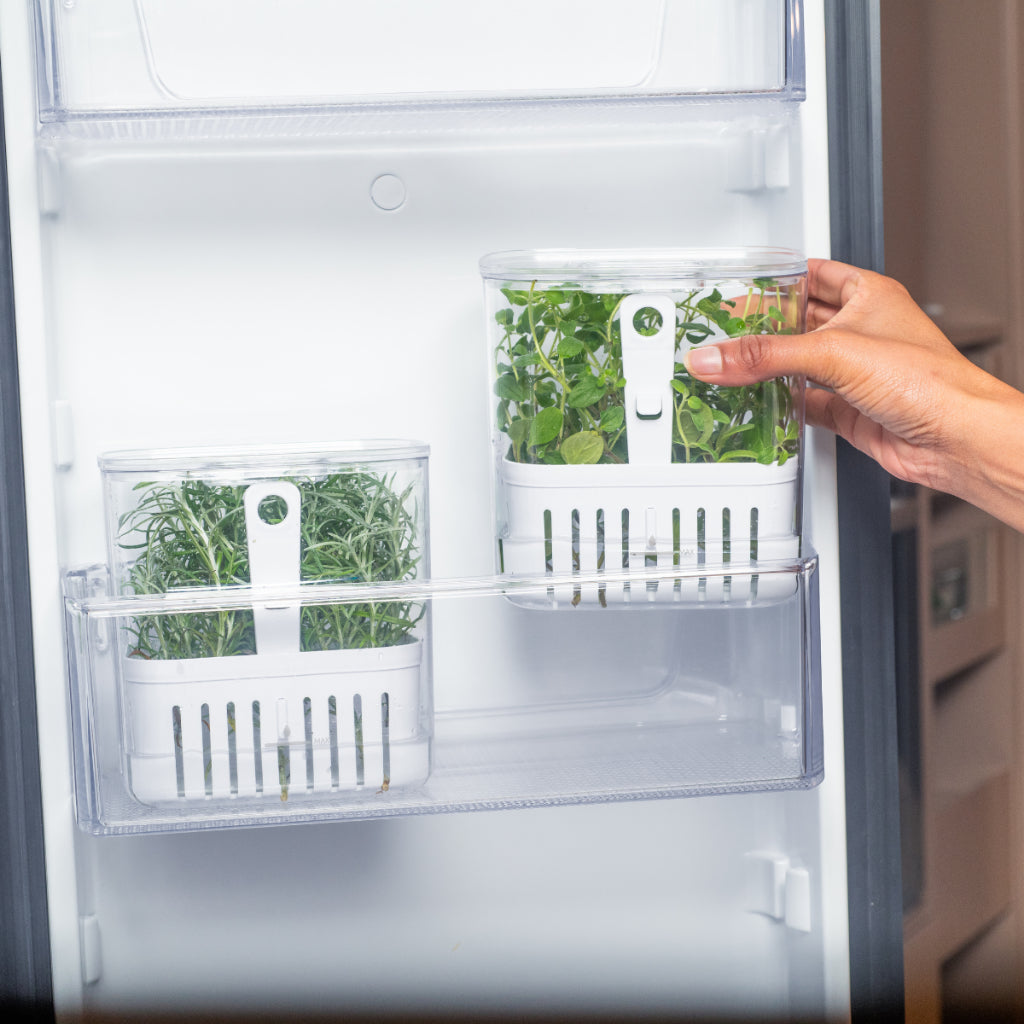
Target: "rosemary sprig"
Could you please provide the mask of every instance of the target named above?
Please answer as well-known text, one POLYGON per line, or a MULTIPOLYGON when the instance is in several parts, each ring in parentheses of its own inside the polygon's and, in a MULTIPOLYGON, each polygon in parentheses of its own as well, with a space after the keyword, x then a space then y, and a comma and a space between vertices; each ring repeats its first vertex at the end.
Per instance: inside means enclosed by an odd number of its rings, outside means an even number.
MULTIPOLYGON (((242 486, 220 485, 188 479, 176 483, 140 483, 141 499, 119 522, 120 547, 137 555, 129 573, 127 592, 135 594, 154 594, 182 588, 238 585, 250 582, 242 486)), ((354 471, 314 478, 291 479, 300 490, 300 577, 303 581, 368 582, 407 580, 414 576, 421 557, 411 485, 399 493, 392 478, 354 471)), ((212 657, 256 653, 256 640, 252 611, 228 610, 216 612, 138 616, 128 626, 130 656, 169 659, 212 657)), ((424 610, 412 602, 391 601, 303 607, 301 614, 301 650, 313 650, 390 646, 408 642, 424 610)), ((276 513, 271 502, 264 502, 259 512, 271 523, 276 513)))

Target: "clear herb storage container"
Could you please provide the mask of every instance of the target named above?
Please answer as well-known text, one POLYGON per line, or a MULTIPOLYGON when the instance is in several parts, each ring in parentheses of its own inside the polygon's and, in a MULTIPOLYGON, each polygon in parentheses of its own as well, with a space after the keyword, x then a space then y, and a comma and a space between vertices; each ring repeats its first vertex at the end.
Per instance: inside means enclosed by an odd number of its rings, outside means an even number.
POLYGON ((676 602, 769 598, 769 581, 749 568, 795 558, 800 554, 800 453, 803 429, 803 379, 778 379, 738 389, 708 385, 687 374, 683 356, 693 347, 743 335, 798 333, 805 329, 806 261, 799 253, 785 249, 748 248, 704 250, 544 250, 495 253, 482 258, 491 377, 497 555, 500 573, 563 575, 656 567, 734 566, 748 571, 740 594, 727 575, 688 577, 675 586, 633 587, 629 584, 552 590, 552 597, 577 605, 670 600, 676 602))
POLYGON ((132 796, 145 803, 203 800, 320 799, 334 792, 364 789, 379 792, 422 781, 428 776, 432 725, 429 674, 425 649, 429 629, 423 602, 395 585, 428 577, 427 446, 413 442, 375 441, 321 445, 111 452, 100 457, 106 511, 111 596, 120 599, 123 613, 116 619, 114 696, 123 726, 123 771, 132 796), (367 595, 358 602, 337 599, 349 587, 367 595), (384 586, 388 595, 375 601, 374 586, 384 586))

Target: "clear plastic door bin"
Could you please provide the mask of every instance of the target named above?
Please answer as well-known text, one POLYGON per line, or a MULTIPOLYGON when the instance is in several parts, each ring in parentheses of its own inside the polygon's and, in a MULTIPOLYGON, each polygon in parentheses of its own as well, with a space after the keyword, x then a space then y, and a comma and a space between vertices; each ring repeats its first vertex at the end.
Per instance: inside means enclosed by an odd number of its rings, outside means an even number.
MULTIPOLYGON (((321 748, 319 726, 305 732, 301 713, 291 723, 293 736, 279 743, 274 707, 264 738, 264 797, 223 796, 216 763, 209 796, 141 803, 127 787, 121 746, 137 711, 120 724, 127 697, 143 686, 122 678, 124 622, 141 614, 169 617, 204 606, 221 614, 252 604, 252 589, 210 591, 201 604, 191 591, 122 599, 108 594, 103 569, 75 571, 67 576, 67 610, 75 732, 76 802, 80 826, 98 835, 273 824, 808 788, 822 779, 821 681, 816 558, 812 555, 760 572, 785 597, 738 603, 622 603, 612 613, 594 605, 569 615, 540 614, 525 605, 544 601, 551 577, 508 576, 385 584, 300 584, 299 601, 356 608, 373 592, 378 600, 415 600, 430 609, 434 710, 429 775, 421 785, 383 785, 367 768, 364 785, 318 786, 318 757, 327 772, 335 770, 321 748), (291 770, 287 801, 278 782, 279 759, 291 770)), ((696 570, 654 567, 607 573, 606 584, 672 589, 693 580, 696 570)), ((281 685, 298 699, 306 692, 308 679, 291 674, 281 685)), ((745 592, 749 574, 733 571, 721 586, 745 592)), ((351 771, 355 750, 339 742, 339 771, 351 771)), ((136 741, 128 746, 133 775, 147 754, 136 741)), ((391 744, 391 778, 397 779, 395 748, 415 749, 415 740, 391 744)), ((175 779, 176 759, 166 752, 152 755, 175 779)), ((252 730, 234 695, 237 734, 252 730)), ((166 705, 153 713, 158 725, 171 719, 166 705)), ((595 574, 580 574, 582 588, 596 587, 595 574)), ((187 683, 208 694, 208 682, 187 683)))

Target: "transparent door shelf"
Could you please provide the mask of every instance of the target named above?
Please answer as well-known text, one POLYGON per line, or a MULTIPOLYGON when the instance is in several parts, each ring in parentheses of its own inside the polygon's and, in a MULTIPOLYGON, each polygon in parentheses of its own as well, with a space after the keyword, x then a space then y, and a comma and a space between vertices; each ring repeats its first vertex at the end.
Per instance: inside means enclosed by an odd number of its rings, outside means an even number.
POLYGON ((330 106, 366 113, 367 108, 481 104, 485 101, 611 99, 663 103, 666 98, 709 95, 770 94, 801 98, 804 86, 800 0, 645 0, 628 4, 630 32, 622 33, 623 0, 592 0, 584 19, 575 0, 509 0, 497 19, 474 0, 452 0, 443 12, 414 0, 396 0, 385 6, 348 0, 292 0, 283 19, 279 0, 223 0, 213 8, 204 0, 92 0, 75 4, 58 0, 35 0, 42 120, 52 122, 89 118, 123 119, 167 112, 191 115, 218 109, 244 114, 289 110, 305 117, 330 106))
POLYGON ((823 778, 815 557, 758 564, 756 576, 772 584, 760 592, 750 586, 751 572, 722 565, 624 570, 599 574, 604 585, 629 586, 631 602, 550 611, 554 596, 599 583, 594 573, 373 584, 299 584, 271 589, 250 587, 138 597, 110 597, 104 567, 70 572, 65 581, 77 814, 82 829, 99 835, 167 831, 812 787, 823 778), (425 608, 418 641, 398 648, 399 665, 384 665, 387 654, 371 651, 310 652, 303 668, 259 664, 260 655, 137 664, 123 641, 132 618, 229 611, 265 603, 339 607, 371 600, 413 602, 425 608), (664 599, 702 580, 712 584, 702 605, 664 599))

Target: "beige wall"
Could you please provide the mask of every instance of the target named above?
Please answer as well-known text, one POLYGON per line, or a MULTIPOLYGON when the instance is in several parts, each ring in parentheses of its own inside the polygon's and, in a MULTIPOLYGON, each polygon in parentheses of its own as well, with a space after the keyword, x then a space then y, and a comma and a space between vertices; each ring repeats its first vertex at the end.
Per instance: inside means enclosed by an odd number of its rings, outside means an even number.
POLYGON ((885 170, 886 271, 904 282, 921 304, 940 304, 951 321, 1008 316, 1010 227, 1009 214, 1009 30, 1017 4, 1012 0, 883 0, 883 139, 885 170))
MULTIPOLYGON (((1020 735, 1024 734, 1022 659, 1024 628, 1020 581, 1024 576, 1023 538, 970 508, 920 489, 913 505, 918 537, 921 661, 921 724, 925 777, 923 793, 925 897, 906 917, 907 1020, 913 1024, 937 1024, 941 1021, 1023 1019, 1024 792, 1020 735), (960 621, 937 626, 928 614, 933 551, 962 537, 981 538, 971 578, 986 577, 992 598, 960 621)), ((970 356, 1019 387, 1024 379, 1024 172, 1020 142, 1024 104, 1024 0, 881 0, 884 196, 886 267, 930 311, 941 308, 938 322, 970 356)), ((1007 438, 1024 460, 1024 438, 1007 438)))

